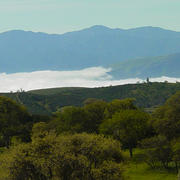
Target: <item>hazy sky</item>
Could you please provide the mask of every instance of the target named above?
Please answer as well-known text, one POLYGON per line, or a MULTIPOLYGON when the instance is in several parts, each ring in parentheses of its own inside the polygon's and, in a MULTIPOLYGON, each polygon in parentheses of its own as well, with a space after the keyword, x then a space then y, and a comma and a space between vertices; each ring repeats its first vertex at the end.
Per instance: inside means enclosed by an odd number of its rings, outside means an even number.
POLYGON ((156 26, 174 30, 180 31, 180 22, 179 24, 180 16, 180 0, 0 0, 0 32, 15 29, 21 29, 26 30, 39 31, 51 33, 61 33, 85 28, 90 26, 97 25, 103 25, 108 26, 114 28, 130 28, 142 26, 156 26))

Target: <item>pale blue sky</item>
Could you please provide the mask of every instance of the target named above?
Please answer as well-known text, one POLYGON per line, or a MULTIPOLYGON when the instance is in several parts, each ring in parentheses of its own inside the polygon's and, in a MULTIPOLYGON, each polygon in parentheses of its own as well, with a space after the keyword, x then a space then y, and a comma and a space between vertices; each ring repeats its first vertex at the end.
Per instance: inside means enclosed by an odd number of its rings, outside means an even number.
POLYGON ((137 27, 144 26, 156 26, 178 31, 180 31, 180 0, 0 0, 0 32, 15 29, 29 30, 34 31, 38 31, 50 33, 62 33, 70 31, 82 29, 88 27, 95 25, 103 25, 108 26, 114 28, 124 28, 124 29, 137 27))

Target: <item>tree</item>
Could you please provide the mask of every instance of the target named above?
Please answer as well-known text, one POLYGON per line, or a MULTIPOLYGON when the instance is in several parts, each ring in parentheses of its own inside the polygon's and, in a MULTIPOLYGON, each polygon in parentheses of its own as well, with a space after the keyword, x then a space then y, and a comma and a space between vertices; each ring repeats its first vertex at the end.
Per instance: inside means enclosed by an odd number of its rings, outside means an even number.
POLYGON ((106 108, 107 104, 106 102, 102 101, 99 100, 86 105, 83 107, 79 107, 69 106, 62 108, 58 113, 57 111, 56 116, 49 124, 49 126, 53 127, 58 130, 57 131, 58 133, 67 132, 75 133, 75 132, 79 133, 83 132, 92 133, 97 133, 98 131, 99 126, 102 122, 104 119, 104 112, 106 108))
POLYGON ((109 103, 108 104, 106 109, 105 114, 106 119, 111 118, 112 118, 113 114, 117 113, 115 112, 120 112, 121 110, 136 109, 138 108, 134 105, 134 101, 136 100, 128 98, 127 99, 123 99, 123 100, 116 99, 112 101, 109 103))
POLYGON ((162 136, 155 136, 150 138, 142 140, 141 144, 141 148, 145 149, 144 154, 144 160, 151 168, 155 168, 159 166, 159 163, 161 163, 161 164, 164 168, 168 168, 169 163, 172 161, 173 154, 170 142, 168 141, 166 137, 162 136))
POLYGON ((35 123, 32 128, 32 134, 31 138, 32 140, 38 138, 42 138, 46 136, 49 132, 50 131, 48 127, 48 126, 49 125, 44 122, 38 122, 40 123, 35 123))
POLYGON ((100 101, 96 101, 86 105, 83 107, 88 114, 88 118, 87 118, 85 123, 84 126, 85 132, 92 133, 98 133, 99 126, 103 121, 105 118, 105 113, 104 113, 107 107, 107 103, 103 101, 99 100, 100 101))
POLYGON ((60 111, 56 113, 56 117, 50 122, 50 126, 54 126, 56 130, 59 134, 63 132, 77 133, 84 132, 86 131, 86 127, 88 123, 89 115, 87 111, 85 111, 85 109, 81 107, 68 106, 63 108, 62 107, 61 111, 60 111))
POLYGON ((147 77, 146 82, 149 83, 150 83, 149 77, 147 77))
POLYGON ((130 153, 130 157, 134 156, 133 155, 133 149, 137 144, 137 142, 146 136, 148 128, 148 123, 149 115, 146 113, 139 110, 123 110, 119 112, 114 114, 111 119, 106 120, 101 124, 100 128, 100 132, 106 135, 112 135, 114 138, 119 140, 122 144, 124 148, 128 148, 130 153))
POLYGON ((180 91, 178 92, 167 100, 165 104, 156 110, 154 114, 154 120, 153 125, 157 133, 167 137, 168 140, 171 140, 180 136, 180 91))
POLYGON ((180 165, 180 138, 176 139, 175 139, 171 142, 172 146, 173 156, 173 160, 175 163, 176 168, 177 172, 178 172, 180 165))
POLYGON ((11 139, 14 136, 19 136, 22 140, 23 141, 29 141, 30 139, 31 122, 31 118, 29 114, 26 109, 22 106, 18 104, 12 100, 6 97, 0 97, 0 145, 3 146, 9 146, 11 139))
POLYGON ((98 180, 96 179, 102 180, 106 179, 111 180, 124 180, 123 169, 122 163, 125 162, 121 152, 121 148, 120 143, 114 140, 105 138, 99 135, 84 134, 64 135, 57 136, 53 133, 49 133, 47 136, 34 138, 32 143, 19 145, 15 147, 13 147, 1 156, 1 161, 0 168, 6 169, 6 177, 11 180, 11 179, 16 180, 49 180, 58 179, 67 180, 71 179, 84 180, 98 180))

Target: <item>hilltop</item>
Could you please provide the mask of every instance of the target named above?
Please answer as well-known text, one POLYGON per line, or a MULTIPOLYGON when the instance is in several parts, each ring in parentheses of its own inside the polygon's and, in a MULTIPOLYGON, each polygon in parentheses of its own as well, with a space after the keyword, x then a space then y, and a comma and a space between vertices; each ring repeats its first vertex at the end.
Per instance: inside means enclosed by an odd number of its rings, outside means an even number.
POLYGON ((19 103, 25 105, 30 113, 37 114, 50 114, 65 106, 82 106, 85 100, 89 98, 95 98, 104 100, 109 102, 114 99, 135 98, 136 100, 135 104, 141 108, 150 108, 158 106, 163 104, 169 97, 175 93, 180 90, 180 83, 166 83, 168 82, 160 83, 153 83, 149 82, 151 83, 133 84, 114 86, 95 88, 60 88, 46 89, 30 91, 26 92, 10 93, 1 93, 0 95, 9 97, 13 99, 19 103))

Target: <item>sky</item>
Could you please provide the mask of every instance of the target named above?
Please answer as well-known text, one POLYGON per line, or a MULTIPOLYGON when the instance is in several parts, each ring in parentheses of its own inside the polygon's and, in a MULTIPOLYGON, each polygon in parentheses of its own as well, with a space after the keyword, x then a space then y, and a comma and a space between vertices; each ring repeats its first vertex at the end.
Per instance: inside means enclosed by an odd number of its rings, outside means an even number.
MULTIPOLYGON (((93 68, 88 68, 76 71, 36 71, 28 73, 16 73, 12 74, 0 73, 0 84, 3 84, 3 86, 0 86, 0 92, 8 92, 12 91, 15 92, 22 89, 26 91, 30 90, 39 89, 49 88, 60 87, 91 87, 89 88, 96 87, 101 87, 128 84, 142 83, 145 80, 137 78, 127 79, 113 80, 113 77, 108 74, 111 70, 106 68, 100 67, 91 67, 93 68)), ((162 82, 167 81, 173 83, 178 82, 176 81, 180 82, 180 78, 166 77, 158 77, 156 78, 150 78, 151 83, 152 82, 162 82)))
POLYGON ((177 31, 180 31, 180 25, 179 21, 180 17, 180 0, 0 0, 0 32, 16 29, 35 31, 45 32, 50 33, 56 33, 60 34, 66 32, 77 30, 89 27, 95 25, 104 25, 113 28, 121 28, 126 29, 144 26, 153 26, 160 27, 177 31))

